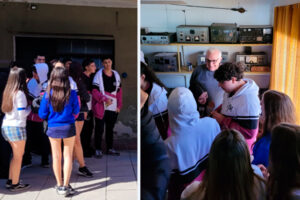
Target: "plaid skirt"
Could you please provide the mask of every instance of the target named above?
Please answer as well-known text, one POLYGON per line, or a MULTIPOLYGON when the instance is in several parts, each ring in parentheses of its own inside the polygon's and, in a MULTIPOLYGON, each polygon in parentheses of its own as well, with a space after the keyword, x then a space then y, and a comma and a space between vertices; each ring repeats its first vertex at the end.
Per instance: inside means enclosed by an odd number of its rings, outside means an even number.
POLYGON ((6 141, 13 142, 18 141, 25 140, 27 139, 26 128, 27 127, 19 127, 9 126, 6 126, 2 127, 2 135, 6 141))

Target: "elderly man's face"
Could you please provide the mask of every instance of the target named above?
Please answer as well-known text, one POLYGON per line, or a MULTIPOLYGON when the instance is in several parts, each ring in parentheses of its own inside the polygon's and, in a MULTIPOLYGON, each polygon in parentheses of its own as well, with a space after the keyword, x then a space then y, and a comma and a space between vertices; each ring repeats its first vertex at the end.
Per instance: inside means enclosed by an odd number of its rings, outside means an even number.
POLYGON ((214 52, 208 52, 206 56, 206 67, 207 67, 209 71, 215 71, 219 68, 222 58, 220 55, 220 52, 216 51, 212 51, 214 52))

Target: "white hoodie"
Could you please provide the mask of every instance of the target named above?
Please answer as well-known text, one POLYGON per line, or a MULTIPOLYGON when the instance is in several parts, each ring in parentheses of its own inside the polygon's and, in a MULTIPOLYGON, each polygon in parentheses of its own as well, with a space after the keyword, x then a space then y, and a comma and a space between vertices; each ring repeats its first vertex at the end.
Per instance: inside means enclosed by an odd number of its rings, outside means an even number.
POLYGON ((37 73, 39 77, 39 84, 36 79, 32 78, 27 84, 29 94, 32 98, 36 98, 39 97, 41 90, 42 92, 43 87, 42 85, 47 81, 48 67, 49 66, 45 63, 39 63, 34 65, 36 69, 37 73))
POLYGON ((179 177, 186 182, 185 180, 191 181, 199 175, 203 168, 207 160, 211 145, 215 137, 219 134, 220 130, 219 125, 215 119, 207 117, 199 119, 199 113, 197 110, 197 105, 192 93, 188 88, 180 87, 173 90, 169 98, 168 104, 169 122, 172 134, 165 142, 171 162, 171 167, 174 173, 179 177))
POLYGON ((167 91, 162 87, 155 83, 153 83, 152 89, 150 93, 148 103, 149 111, 154 115, 161 113, 167 110, 168 99, 167 96, 167 91))

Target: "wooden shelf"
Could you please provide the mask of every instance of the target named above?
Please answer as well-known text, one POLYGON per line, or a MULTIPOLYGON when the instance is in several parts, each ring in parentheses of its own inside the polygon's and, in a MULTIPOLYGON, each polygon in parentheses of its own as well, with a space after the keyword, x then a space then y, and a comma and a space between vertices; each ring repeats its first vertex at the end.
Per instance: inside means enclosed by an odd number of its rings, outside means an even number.
MULTIPOLYGON (((190 74, 194 71, 188 71, 181 69, 181 72, 156 72, 154 73, 161 74, 190 74)), ((270 72, 244 72, 244 75, 270 75, 270 72)))
POLYGON ((270 75, 270 72, 244 72, 244 75, 270 75))
MULTIPOLYGON (((260 44, 254 43, 256 44, 243 44, 237 43, 231 44, 227 43, 225 44, 205 43, 206 44, 200 43, 172 43, 168 44, 140 44, 143 46, 149 46, 157 47, 161 46, 162 47, 172 46, 177 48, 178 69, 178 71, 176 72, 157 72, 155 73, 166 74, 190 74, 194 71, 193 70, 189 71, 187 69, 185 65, 184 67, 184 63, 181 63, 181 59, 185 56, 184 53, 184 47, 186 47, 188 48, 189 46, 194 47, 200 46, 205 47, 205 46, 210 47, 208 46, 217 47, 242 47, 246 46, 257 47, 272 47, 272 44, 258 43, 260 44)), ((244 72, 245 75, 270 75, 270 72, 244 72)))
POLYGON ((220 44, 204 43, 206 44, 200 43, 171 43, 169 44, 142 44, 140 45, 149 46, 272 46, 272 44, 242 44, 238 43, 232 44, 220 44))

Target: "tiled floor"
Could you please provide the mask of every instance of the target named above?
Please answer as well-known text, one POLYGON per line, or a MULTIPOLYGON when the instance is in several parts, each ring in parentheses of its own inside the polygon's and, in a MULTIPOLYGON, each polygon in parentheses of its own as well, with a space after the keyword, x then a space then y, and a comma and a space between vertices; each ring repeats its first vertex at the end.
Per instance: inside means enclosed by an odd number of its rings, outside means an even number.
POLYGON ((71 178, 71 186, 78 192, 71 197, 65 198, 56 194, 54 187, 56 182, 51 168, 45 169, 39 166, 39 156, 34 156, 32 167, 22 170, 21 174, 21 178, 24 183, 30 183, 31 187, 29 190, 17 193, 13 193, 5 189, 5 181, 7 180, 0 179, 0 200, 52 200, 61 199, 84 200, 133 200, 137 199, 137 155, 136 151, 121 151, 121 156, 108 156, 104 155, 102 159, 90 158, 85 158, 87 167, 94 173, 94 178, 88 178, 77 175, 77 170, 78 168, 76 164, 73 165, 73 172, 71 178))

